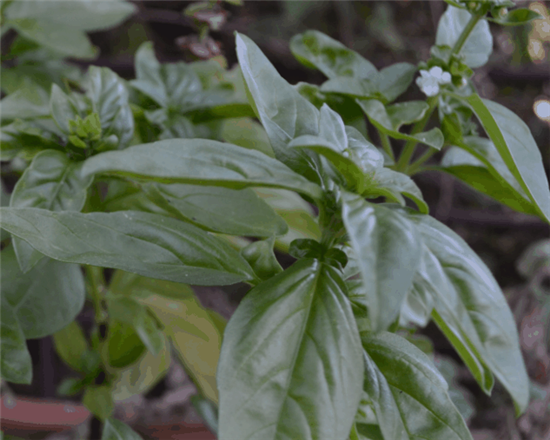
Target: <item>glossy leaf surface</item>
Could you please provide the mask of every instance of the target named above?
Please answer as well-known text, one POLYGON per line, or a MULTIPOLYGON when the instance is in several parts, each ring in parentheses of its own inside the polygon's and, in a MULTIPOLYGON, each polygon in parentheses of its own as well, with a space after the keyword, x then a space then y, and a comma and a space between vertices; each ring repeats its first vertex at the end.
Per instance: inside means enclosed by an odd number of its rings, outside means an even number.
POLYGON ((142 180, 150 180, 162 183, 184 183, 226 187, 240 189, 250 186, 268 186, 285 188, 306 194, 314 198, 320 197, 321 191, 319 187, 291 170, 282 163, 259 152, 228 144, 209 140, 195 139, 173 139, 130 147, 123 151, 108 152, 94 156, 86 161, 83 170, 86 175, 102 173, 131 177, 142 180))
POLYGON ((210 187, 195 185, 175 184, 171 185, 155 185, 146 190, 154 201, 166 210, 193 223, 210 231, 232 235, 256 237, 269 237, 273 235, 284 235, 288 231, 288 227, 282 218, 267 204, 250 189, 236 190, 220 187, 210 187))
POLYGON ((2 250, 1 255, 2 264, 1 269, 2 296, 10 305, 26 338, 40 338, 57 332, 73 321, 84 305, 85 295, 85 289, 83 277, 78 265, 66 264, 48 259, 42 259, 28 274, 22 274, 18 266, 12 246, 8 246, 2 250))
POLYGON ((548 181, 544 169, 541 153, 527 125, 515 114, 503 106, 494 102, 480 98, 477 94, 472 94, 467 100, 497 149, 505 164, 538 209, 541 216, 550 222, 550 193, 548 181))
POLYGON ((226 329, 218 373, 218 386, 220 391, 219 440, 242 438, 264 440, 293 438, 327 440, 342 439, 348 436, 360 398, 363 369, 359 337, 351 309, 345 295, 345 285, 335 270, 313 259, 303 259, 284 272, 259 285, 248 293, 231 319, 226 329))
POLYGON ((397 316, 410 288, 419 263, 418 255, 421 249, 421 242, 413 224, 403 216, 382 205, 369 204, 360 196, 344 193, 342 199, 342 216, 361 275, 363 293, 369 312, 369 318, 374 331, 387 329, 397 316), (400 276, 394 276, 398 271, 400 276))
POLYGON ((46 255, 61 261, 105 267, 117 268, 156 278, 200 285, 217 285, 232 284, 253 277, 251 269, 238 253, 226 244, 196 227, 177 220, 155 214, 127 211, 112 213, 96 213, 54 212, 33 208, 0 208, 2 213, 2 227, 27 242, 36 249, 46 255))
POLYGON ((366 366, 364 387, 373 404, 380 429, 385 439, 400 440, 413 440, 417 439, 438 440, 443 438, 457 440, 472 440, 471 435, 462 417, 448 395, 448 385, 437 369, 423 352, 398 335, 384 332, 379 334, 361 333, 366 366))

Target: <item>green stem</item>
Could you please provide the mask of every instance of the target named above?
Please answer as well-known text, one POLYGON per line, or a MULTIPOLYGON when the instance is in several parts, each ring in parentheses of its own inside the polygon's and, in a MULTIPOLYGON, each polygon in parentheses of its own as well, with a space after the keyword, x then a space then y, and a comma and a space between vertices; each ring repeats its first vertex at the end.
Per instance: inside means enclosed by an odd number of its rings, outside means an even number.
POLYGON ((90 295, 91 295, 94 309, 95 313, 95 319, 97 326, 104 321, 104 313, 102 304, 103 294, 105 287, 105 281, 102 268, 88 265, 86 268, 86 277, 88 282, 90 295))
MULTIPOLYGON (((395 169, 398 171, 404 172, 408 166, 411 158, 414 153, 416 145, 419 143, 415 140, 409 140, 405 145, 397 163, 395 169)), ((414 125, 410 135, 413 135, 419 133, 423 131, 431 116, 436 106, 438 97, 434 96, 427 99, 429 107, 425 114, 423 118, 414 125)))
POLYGON ((458 39, 455 43, 451 51, 451 55, 454 54, 458 54, 464 45, 467 39, 474 28, 480 19, 484 17, 485 11, 482 13, 478 12, 476 13, 472 13, 470 19, 461 33, 458 39))
POLYGON ((429 148, 428 150, 419 157, 419 159, 412 163, 406 170, 408 175, 411 176, 417 171, 419 167, 429 159, 438 151, 432 148, 429 148))
POLYGON ((379 130, 378 129, 378 133, 384 150, 393 161, 395 162, 395 158, 394 153, 392 149, 390 140, 388 135, 379 130))

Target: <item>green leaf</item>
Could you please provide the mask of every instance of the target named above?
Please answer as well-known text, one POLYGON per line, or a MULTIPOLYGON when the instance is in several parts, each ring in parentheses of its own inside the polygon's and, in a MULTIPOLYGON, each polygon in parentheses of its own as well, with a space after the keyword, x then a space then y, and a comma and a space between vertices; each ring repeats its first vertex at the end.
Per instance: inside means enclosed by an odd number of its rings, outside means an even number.
POLYGON ((270 278, 283 271, 275 256, 273 249, 275 238, 273 237, 267 240, 253 242, 241 250, 241 254, 254 270, 254 271, 260 280, 265 280, 270 278))
POLYGON ((122 422, 116 419, 112 418, 108 418, 105 422, 102 435, 101 440, 142 440, 142 437, 135 432, 128 426, 122 422))
POLYGON ((147 309, 136 300, 129 297, 118 295, 107 296, 107 306, 110 317, 122 323, 132 326, 135 331, 143 343, 154 355, 158 355, 163 346, 163 335, 161 330, 157 328, 156 322, 152 316, 148 314, 147 309))
MULTIPOLYGON (((469 36, 466 40, 458 55, 464 55, 464 63, 472 68, 480 67, 486 64, 492 52, 493 45, 493 41, 487 20, 481 19, 475 26, 469 36)), ((436 45, 440 46, 443 45, 453 47, 470 19, 472 15, 469 11, 451 6, 449 6, 439 21, 436 37, 436 45)))
POLYGON ((218 419, 217 408, 215 404, 209 400, 198 395, 193 395, 190 399, 192 404, 194 408, 203 420, 207 426, 210 431, 215 434, 219 433, 218 432, 218 419))
POLYGON ((146 188, 147 194, 163 209, 198 226, 207 230, 224 234, 255 237, 269 237, 273 235, 285 235, 288 231, 288 227, 282 218, 276 214, 274 210, 256 195, 251 189, 235 190, 219 187, 209 187, 194 185, 172 184, 174 185, 152 185, 146 188))
POLYGON ((544 169, 541 153, 527 125, 515 114, 503 106, 494 102, 480 98, 477 94, 468 96, 467 101, 471 106, 499 153, 507 167, 538 210, 540 216, 550 222, 550 193, 548 181, 544 169))
POLYGON ((177 299, 184 299, 194 297, 194 293, 190 287, 184 284, 144 277, 134 273, 117 270, 114 273, 109 285, 110 291, 118 295, 124 295, 131 296, 135 299, 146 298, 153 295, 160 295, 166 298, 177 299))
POLYGON ((259 151, 273 158, 274 156, 273 150, 269 142, 266 132, 260 124, 249 118, 233 118, 231 119, 226 119, 223 124, 221 134, 221 138, 226 142, 246 148, 259 151))
POLYGON ((410 289, 419 264, 418 256, 421 249, 421 242, 413 224, 405 217, 382 205, 369 204, 360 196, 342 193, 342 216, 349 238, 351 246, 356 256, 361 276, 363 291, 369 311, 369 317, 374 331, 387 329, 398 315, 407 294, 410 289), (395 275, 398 270, 399 276, 395 275))
POLYGON ((435 301, 433 318, 453 344, 484 391, 488 393, 492 387, 492 378, 488 369, 493 372, 513 397, 518 413, 524 411, 528 403, 528 379, 518 342, 518 336, 513 316, 498 284, 489 270, 482 261, 457 234, 431 217, 417 214, 407 210, 409 219, 414 222, 428 249, 423 252, 427 271, 421 275, 432 288, 435 301))
POLYGON ((119 321, 115 319, 111 319, 109 323, 108 337, 105 345, 106 355, 108 361, 108 365, 114 368, 125 368, 137 361, 143 354, 147 350, 140 337, 132 325, 119 321))
POLYGON ((379 72, 375 78, 375 83, 378 91, 387 102, 392 102, 407 90, 412 82, 417 68, 413 64, 403 62, 394 64, 383 69, 379 72))
MULTIPOLYGON (((0 375, 5 380, 13 383, 30 384, 32 380, 32 361, 26 343, 24 334, 18 320, 16 312, 11 306, 7 300, 4 291, 5 285, 2 286, 3 292, 1 300, 0 341, 0 375)), ((3 267, 6 263, 3 258, 2 265, 3 267)), ((2 250, 2 257, 4 256, 5 250, 2 250)))
POLYGON ((290 48, 296 59, 306 66, 318 69, 330 78, 341 77, 346 77, 367 78, 375 75, 377 72, 376 68, 368 61, 352 50, 348 48, 341 43, 318 31, 310 30, 292 37, 290 44, 290 48))
POLYGON ((294 172, 278 161, 259 152, 220 142, 202 139, 175 139, 134 146, 121 151, 103 153, 89 158, 85 163, 83 170, 84 175, 102 173, 130 177, 142 180, 150 180, 162 183, 185 183, 227 187, 235 189, 241 189, 248 186, 266 186, 290 189, 307 195, 313 198, 319 198, 323 195, 320 187, 294 172))
POLYGON ((425 354, 401 337, 390 333, 384 332, 379 334, 361 333, 366 366, 364 387, 373 404, 380 429, 385 439, 400 440, 412 440, 421 438, 428 440, 450 439, 457 440, 473 440, 466 424, 459 412, 452 402, 448 394, 448 384, 425 354))
POLYGON ((358 334, 350 305, 345 296, 346 287, 335 269, 311 259, 304 259, 294 264, 291 268, 258 286, 247 294, 232 317, 226 329, 219 367, 218 382, 220 393, 219 420, 220 440, 241 438, 264 440, 284 438, 313 438, 321 440, 343 439, 349 434, 360 399, 363 367, 358 334))
POLYGON ((370 183, 371 186, 362 194, 367 197, 378 195, 382 195, 395 200, 404 206, 404 201, 401 197, 401 193, 415 202, 420 212, 427 214, 429 213, 429 208, 423 198, 422 193, 414 181, 408 176, 402 173, 386 168, 378 168, 374 174, 370 183))
POLYGON ((53 337, 54 345, 57 353, 62 360, 74 370, 84 372, 85 370, 83 357, 89 348, 87 341, 81 328, 75 320, 54 334, 53 337))
POLYGON ((160 215, 129 211, 110 213, 89 213, 61 212, 57 213, 35 208, 0 208, 2 216, 2 228, 23 239, 40 252, 57 260, 104 267, 117 268, 156 278, 199 285, 218 285, 233 284, 253 277, 252 270, 237 252, 220 240, 189 224, 160 215))
MULTIPOLYGON (((496 158, 491 154, 483 158, 486 159, 492 158, 496 160, 483 162, 469 152, 457 147, 451 147, 445 154, 438 169, 448 173, 459 179, 478 191, 518 211, 534 215, 539 215, 537 211, 515 179, 508 170, 491 142, 485 139, 479 138, 474 142, 469 142, 469 147, 490 146, 489 150, 482 149, 476 150, 481 153, 494 151, 496 158), (503 169, 499 169, 499 165, 503 165, 503 169), (504 171, 502 176, 499 171, 504 171)), ((470 147, 468 151, 474 151, 470 147)))
POLYGON ((298 136, 305 135, 318 135, 319 110, 284 80, 254 42, 244 35, 236 33, 237 55, 245 81, 250 102, 265 129, 276 157, 296 172, 311 175, 310 167, 307 162, 307 156, 303 153, 287 148, 288 143, 298 136), (278 93, 273 93, 274 89, 278 93))
POLYGON ((91 66, 88 73, 89 81, 89 86, 87 92, 92 104, 93 110, 99 115, 103 140, 115 134, 118 139, 118 148, 123 149, 129 144, 133 137, 134 127, 134 122, 133 115, 128 102, 128 92, 124 83, 114 72, 107 68, 102 68, 91 66))
POLYGON ((135 362, 127 367, 122 369, 110 369, 106 366, 113 379, 111 383, 112 396, 115 401, 121 401, 138 394, 144 394, 163 378, 168 370, 171 362, 170 351, 170 346, 167 337, 163 335, 163 346, 157 357, 148 351, 135 362))
POLYGON ((62 132, 68 135, 72 132, 69 122, 76 120, 79 115, 79 110, 75 102, 55 84, 52 85, 50 100, 50 112, 56 124, 62 132))
MULTIPOLYGON (((6 12, 7 22, 17 30, 21 35, 62 56, 83 59, 88 59, 93 58, 96 54, 96 50, 92 45, 85 32, 76 27, 64 26, 54 22, 36 18, 13 17, 10 8, 6 12)), ((15 2, 11 4, 18 4, 24 2, 15 2)), ((51 3, 52 7, 55 4, 51 3)))
MULTIPOLYGON (((39 208, 54 211, 80 211, 86 202, 87 190, 93 180, 93 176, 85 176, 81 175, 82 162, 72 162, 64 153, 54 150, 45 150, 36 155, 15 186, 10 201, 10 207, 19 208, 39 208)), ((19 238, 14 238, 13 242, 14 248, 20 267, 25 274, 44 256, 19 238)))
POLYGON ((110 387, 105 385, 106 386, 92 386, 87 388, 83 397, 82 402, 89 411, 101 420, 105 420, 111 416, 114 410, 114 403, 111 395, 111 391, 110 387))
MULTIPOLYGON (((8 302, 17 318, 26 338, 40 338, 57 332, 73 321, 84 305, 85 295, 84 279, 78 265, 66 264, 48 259, 43 259, 30 271, 26 274, 21 274, 12 245, 2 249, 1 256, 2 263, 1 272, 2 296, 8 302)), ((2 216, 2 222, 6 218, 2 216)), ((6 224, 2 223, 3 229, 6 224)))
POLYGON ((48 94, 33 81, 27 78, 23 78, 21 88, 11 93, 0 101, 2 111, 0 116, 0 120, 27 119, 39 118, 49 115, 48 102, 48 94))
POLYGON ((107 29, 115 26, 123 21, 129 16, 135 12, 137 8, 130 3, 122 0, 110 0, 109 2, 101 3, 90 2, 86 0, 73 0, 60 9, 55 3, 45 2, 38 0, 19 0, 10 4, 6 10, 6 14, 10 19, 27 18, 33 18, 53 23, 60 27, 72 27, 88 31, 97 31, 107 29))
POLYGON ((151 98, 161 106, 166 108, 168 101, 168 97, 161 73, 161 66, 155 56, 152 42, 145 42, 138 49, 135 56, 135 67, 137 79, 131 82, 132 86, 151 98))
POLYGON ((434 128, 428 131, 411 135, 399 132, 398 130, 401 123, 396 117, 392 120, 385 107, 380 101, 373 99, 358 99, 356 101, 363 110, 373 125, 381 131, 391 137, 396 139, 409 140, 423 143, 438 150, 442 148, 444 141, 443 135, 438 128, 434 128))
POLYGON ((540 19, 545 19, 541 15, 534 11, 530 9, 526 8, 519 8, 507 12, 507 13, 502 16, 495 17, 491 20, 501 25, 506 26, 512 26, 525 25, 533 20, 540 19))
POLYGON ((207 311, 203 308, 195 297, 190 297, 178 300, 165 298, 157 294, 138 300, 143 304, 148 306, 164 326, 164 332, 170 339, 187 372, 190 376, 201 393, 203 395, 214 402, 218 403, 218 391, 216 383, 216 371, 221 345, 222 337, 207 311))

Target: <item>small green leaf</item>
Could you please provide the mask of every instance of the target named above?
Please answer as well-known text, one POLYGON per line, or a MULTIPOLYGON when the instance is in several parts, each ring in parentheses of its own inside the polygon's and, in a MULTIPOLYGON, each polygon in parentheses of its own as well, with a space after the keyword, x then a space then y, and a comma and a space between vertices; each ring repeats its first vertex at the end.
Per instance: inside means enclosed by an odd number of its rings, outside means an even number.
POLYGON ((249 263, 258 277, 262 280, 266 280, 283 271, 275 256, 273 249, 275 238, 273 237, 267 240, 257 241, 252 243, 241 250, 241 254, 245 260, 249 263))
POLYGON ((396 63, 381 70, 375 78, 375 82, 377 90, 388 103, 393 101, 407 90, 412 82, 417 68, 413 65, 409 63, 396 63))
POLYGON ((89 349, 87 341, 81 328, 75 320, 68 325, 54 334, 53 337, 54 345, 57 353, 64 362, 76 371, 84 372, 83 358, 85 353, 89 349))
POLYGON ((68 135, 73 132, 71 125, 79 116, 79 112, 76 105, 67 94, 66 94, 55 84, 52 85, 50 100, 50 112, 56 124, 63 133, 68 135))
POLYGON ((111 394, 111 390, 109 386, 92 386, 87 388, 82 400, 82 402, 89 411, 101 420, 105 420, 111 416, 114 410, 114 403, 111 394))
POLYGON ((109 136, 116 135, 119 141, 118 148, 123 149, 129 144, 133 137, 134 129, 134 121, 132 112, 129 105, 128 96, 128 92, 124 83, 114 72, 107 68, 102 68, 91 66, 88 73, 89 83, 87 94, 92 104, 93 111, 98 114, 103 138, 108 138, 109 136))
POLYGON ((392 120, 385 107, 380 101, 373 99, 366 100, 364 99, 355 100, 366 114, 370 122, 378 128, 382 132, 395 139, 410 140, 423 143, 438 150, 442 148, 444 141, 443 135, 438 128, 434 128, 429 131, 410 135, 398 131, 400 120, 392 120))
POLYGON ((490 20, 501 25, 506 26, 516 26, 528 24, 530 22, 537 19, 545 19, 541 15, 534 11, 530 9, 526 8, 517 8, 519 9, 514 9, 501 16, 499 15, 490 20))
MULTIPOLYGON (((464 63, 472 68, 480 67, 487 63, 493 48, 493 41, 487 20, 481 19, 475 26, 458 54, 464 56, 464 63)), ((436 44, 453 47, 472 16, 469 11, 451 6, 449 6, 439 21, 436 37, 436 44)))
POLYGON ((472 440, 472 437, 462 416, 452 402, 448 394, 448 384, 426 355, 403 338, 394 334, 384 332, 379 334, 361 333, 366 366, 364 388, 373 403, 380 429, 385 439, 400 440, 414 440, 418 438, 429 440, 451 439, 456 440, 472 440))
POLYGON ((294 172, 282 163, 259 152, 220 142, 202 139, 175 139, 134 146, 122 151, 101 153, 86 160, 83 170, 84 175, 103 173, 136 178, 142 180, 150 180, 162 183, 184 183, 226 187, 240 189, 250 186, 266 186, 290 189, 307 195, 313 198, 319 198, 323 195, 320 187, 294 172))
POLYGON ((232 235, 255 237, 269 237, 273 235, 285 235, 288 231, 288 227, 282 218, 276 214, 274 210, 256 195, 251 189, 235 190, 219 187, 208 187, 197 185, 171 184, 173 185, 152 185, 146 187, 146 191, 150 198, 162 208, 171 213, 209 231, 232 235))
POLYGON ((146 348, 133 326, 119 321, 113 318, 109 324, 108 337, 106 343, 106 352, 109 365, 115 368, 124 368, 136 362, 143 354, 146 350, 146 348))
POLYGON ((418 255, 421 249, 421 242, 413 224, 405 217, 396 213, 383 205, 369 204, 360 196, 344 193, 342 197, 342 216, 349 238, 351 246, 356 256, 361 276, 363 291, 369 311, 369 318, 375 331, 387 329, 398 315, 402 304, 408 292, 412 286, 413 278, 419 264, 418 255), (400 276, 394 276, 398 269, 400 276))
POLYGON ((252 269, 236 251, 220 240, 189 224, 160 215, 130 211, 111 213, 94 213, 84 214, 66 211, 57 213, 35 208, 0 208, 2 216, 2 228, 23 239, 40 252, 61 261, 122 269, 157 278, 200 285, 216 285, 233 284, 253 277, 252 269))
POLYGON ((112 418, 108 418, 105 422, 102 435, 101 440, 142 440, 142 437, 132 430, 132 429, 122 422, 116 419, 112 418))
POLYGON ((345 295, 346 287, 336 270, 312 259, 303 259, 284 272, 262 283, 246 295, 226 328, 218 375, 218 386, 220 391, 219 424, 220 439, 274 440, 280 438, 315 438, 321 440, 345 439, 349 434, 360 399, 363 369, 359 337, 351 308, 345 295))
POLYGON ((476 93, 468 97, 467 101, 471 106, 499 153, 502 159, 512 174, 538 210, 541 217, 550 222, 550 193, 548 181, 543 165, 541 153, 527 125, 515 114, 503 106, 494 102, 480 98, 476 93))
POLYGON ((3 292, 1 300, 0 341, 0 375, 5 380, 13 383, 30 384, 32 380, 32 361, 26 343, 23 331, 18 321, 17 315, 6 299, 3 292))

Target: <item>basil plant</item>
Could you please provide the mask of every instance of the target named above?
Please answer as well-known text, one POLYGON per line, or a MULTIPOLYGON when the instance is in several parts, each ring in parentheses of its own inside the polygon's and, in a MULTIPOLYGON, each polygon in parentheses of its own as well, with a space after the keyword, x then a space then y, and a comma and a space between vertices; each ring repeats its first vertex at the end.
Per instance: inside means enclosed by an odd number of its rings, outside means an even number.
POLYGON ((59 394, 83 393, 83 403, 104 423, 103 439, 140 437, 112 415, 115 402, 147 390, 165 375, 172 354, 176 354, 199 391, 193 403, 220 440, 352 440, 473 439, 462 416, 449 396, 447 381, 407 334, 433 321, 452 344, 484 393, 491 394, 496 378, 511 395, 518 415, 529 405, 529 381, 520 350, 514 319, 496 280, 483 262, 456 233, 429 215, 422 193, 410 176, 428 169, 447 173, 508 207, 550 221, 550 193, 539 149, 525 123, 509 109, 479 96, 471 80, 473 69, 486 63, 493 47, 488 21, 513 26, 538 17, 526 9, 507 10, 513 2, 492 0, 472 2, 452 1, 441 18, 430 59, 417 66, 400 62, 378 71, 368 60, 319 31, 308 31, 291 39, 290 50, 302 64, 321 71, 328 79, 321 85, 287 83, 250 38, 235 34, 239 67, 228 71, 214 61, 160 65, 149 42, 136 52, 136 80, 124 81, 107 68, 93 67, 75 84, 51 84, 47 106, 11 95, 10 117, 2 122, 3 159, 22 172, 6 206, 0 208, 4 243, 2 255, 1 375, 7 382, 30 383, 33 371, 25 340, 53 335, 59 356, 80 375, 61 383, 59 394), (250 289, 229 321, 200 303, 189 285, 220 286, 245 283, 250 289), (75 319, 87 299, 95 308, 95 325, 86 333, 75 319), (410 87, 419 87, 426 100, 395 102, 410 87), (287 252, 297 260, 284 271, 273 251, 287 252), (379 147, 368 138, 367 123, 378 132, 379 147), (444 149, 440 164, 426 166, 428 158, 444 149), (398 158, 394 151, 396 141, 405 141, 398 158), (419 143, 425 147, 420 155, 414 153, 419 143), (440 128, 425 129, 434 120, 440 128))

